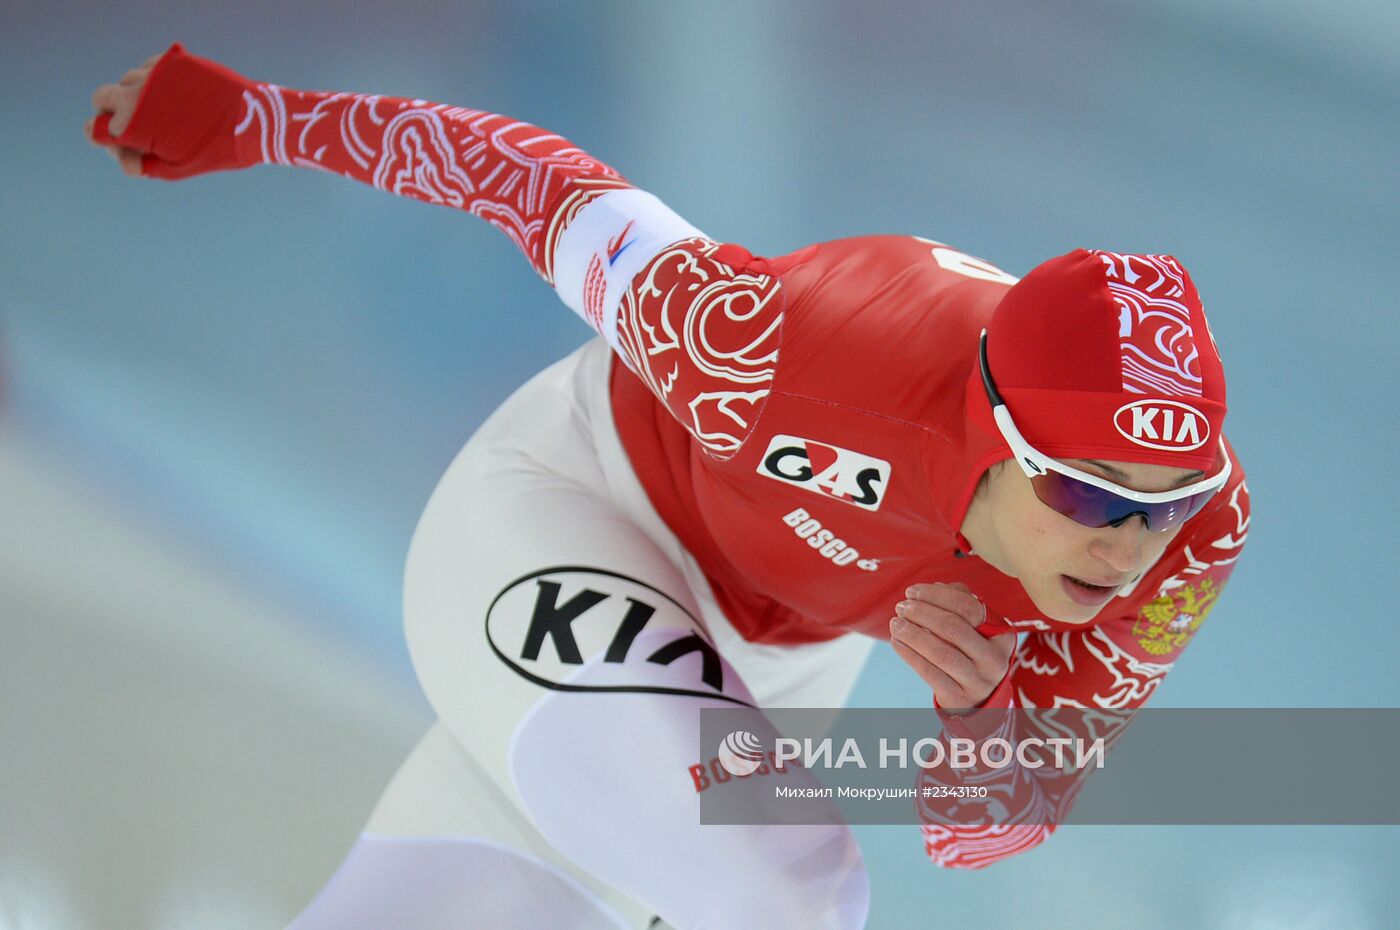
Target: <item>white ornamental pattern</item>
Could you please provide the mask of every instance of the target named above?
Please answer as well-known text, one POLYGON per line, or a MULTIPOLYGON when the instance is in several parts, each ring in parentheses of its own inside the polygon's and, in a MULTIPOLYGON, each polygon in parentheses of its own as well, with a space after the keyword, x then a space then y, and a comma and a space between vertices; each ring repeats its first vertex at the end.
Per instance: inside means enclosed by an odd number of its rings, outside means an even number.
POLYGON ((1123 390, 1133 393, 1166 396, 1201 397, 1202 377, 1190 309, 1186 303, 1185 272, 1174 258, 1164 255, 1137 255, 1095 250, 1105 265, 1110 293, 1118 307, 1123 390))
MULTIPOLYGON (((234 134, 255 139, 263 162, 316 168, 347 176, 399 195, 470 212, 498 227, 525 253, 541 276, 552 283, 554 247, 571 220, 591 201, 609 191, 631 186, 615 172, 560 136, 512 118, 482 111, 383 96, 293 91, 263 83, 243 93, 244 110, 234 134)), ((623 357, 708 453, 722 458, 734 454, 749 434, 771 389, 782 317, 782 293, 777 277, 739 272, 713 258, 718 244, 702 238, 678 243, 659 254, 624 293, 617 333, 623 357)))
POLYGON ((1185 564, 1159 585, 1159 596, 1182 587, 1208 572, 1232 566, 1239 557, 1247 539, 1250 520, 1249 495, 1246 481, 1240 480, 1229 490, 1228 513, 1222 513, 1216 524, 1226 528, 1217 536, 1211 536, 1194 547, 1189 543, 1184 546, 1185 564))
POLYGON ((733 455, 751 432, 770 390, 776 366, 782 317, 782 290, 777 276, 741 273, 712 257, 719 246, 711 240, 694 238, 677 243, 658 254, 623 296, 617 324, 618 345, 629 365, 709 454, 722 459, 733 455))
POLYGON ((262 83, 243 93, 244 111, 234 135, 255 134, 263 162, 317 168, 350 177, 396 194, 469 212, 496 226, 518 245, 546 281, 551 278, 545 239, 562 227, 550 221, 554 215, 571 215, 602 191, 630 186, 612 169, 558 135, 510 117, 472 109, 383 96, 296 91, 262 83))
MULTIPOLYGON (((1241 554, 1250 521, 1249 495, 1241 469, 1223 493, 1229 496, 1188 524, 1189 537, 1160 574, 1152 570, 1154 587, 1133 600, 1132 612, 1078 631, 1041 629, 1026 636, 1013 657, 1009 674, 1013 708, 1039 708, 1073 714, 1068 728, 1104 737, 1109 748, 1123 734, 1135 710, 1147 704, 1213 607, 1241 554), (1081 715, 1098 715, 1100 722, 1081 715)), ((1015 773, 961 777, 964 784, 982 783, 990 794, 983 801, 996 825, 948 823, 946 818, 927 817, 922 827, 925 851, 934 862, 947 867, 979 868, 1029 849, 1047 838, 1068 813, 1078 788, 1015 773)), ((1037 736, 1053 735, 1054 717, 1035 717, 1034 722, 1037 736)), ((1010 714, 993 735, 1009 737, 1010 714)), ((939 784, 925 772, 920 778, 921 785, 939 784)), ((1024 726, 1029 719, 1023 715, 1017 719, 1024 726)))

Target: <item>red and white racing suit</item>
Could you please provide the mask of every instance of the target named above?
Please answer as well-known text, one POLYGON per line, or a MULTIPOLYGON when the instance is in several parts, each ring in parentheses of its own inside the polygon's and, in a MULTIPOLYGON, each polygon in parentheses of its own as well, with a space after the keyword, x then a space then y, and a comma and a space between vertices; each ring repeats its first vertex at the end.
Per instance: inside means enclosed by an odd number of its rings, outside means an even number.
MULTIPOLYGON (((911 582, 964 582, 988 607, 984 635, 1017 630, 1022 638, 987 707, 1137 708, 1152 695, 1214 605, 1242 549, 1250 516, 1243 468, 1157 559, 1084 626, 1042 619, 1018 582, 981 561, 958 531, 981 474, 1009 453, 994 426, 975 366, 978 335, 1013 278, 986 262, 920 236, 872 236, 821 243, 772 259, 712 239, 560 136, 504 116, 417 100, 297 91, 251 81, 175 48, 156 65, 123 142, 146 151, 145 174, 170 178, 266 163, 316 168, 483 217, 508 235, 562 299, 606 339, 588 345, 526 385, 481 428, 443 478, 417 529, 406 569, 405 621, 416 669, 441 721, 394 783, 347 866, 296 927, 340 927, 369 907, 400 928, 440 926, 385 898, 386 874, 443 914, 453 894, 508 900, 490 926, 632 926, 653 910, 679 928, 741 926, 862 927, 868 889, 858 849, 845 828, 697 827, 696 719, 699 706, 841 703, 872 641, 886 638, 893 607, 911 582), (477 844, 391 841, 387 835, 475 835, 477 844)), ((978 828, 926 825, 924 852, 941 866, 981 867, 1038 845, 1054 828, 1043 824, 978 828)))

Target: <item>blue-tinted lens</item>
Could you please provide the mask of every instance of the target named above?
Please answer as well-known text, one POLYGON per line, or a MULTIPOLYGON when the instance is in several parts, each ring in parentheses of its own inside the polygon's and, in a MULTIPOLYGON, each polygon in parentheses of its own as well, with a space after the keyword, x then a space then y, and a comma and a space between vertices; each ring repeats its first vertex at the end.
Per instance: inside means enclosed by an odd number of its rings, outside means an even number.
POLYGON ((1161 532, 1174 528, 1199 512, 1215 492, 1209 490, 1174 500, 1156 503, 1142 503, 1054 471, 1032 477, 1031 481, 1039 499, 1056 511, 1085 526, 1096 528, 1117 524, 1136 514, 1143 514, 1150 531, 1161 532))

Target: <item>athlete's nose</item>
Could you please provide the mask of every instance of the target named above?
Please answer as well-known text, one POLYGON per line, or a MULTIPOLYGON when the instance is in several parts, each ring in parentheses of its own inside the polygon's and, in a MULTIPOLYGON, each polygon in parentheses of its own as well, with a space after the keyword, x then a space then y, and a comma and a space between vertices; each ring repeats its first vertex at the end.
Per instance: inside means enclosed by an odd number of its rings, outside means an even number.
POLYGON ((1105 527, 1098 531, 1090 546, 1091 554, 1104 561, 1116 571, 1125 574, 1135 571, 1140 568, 1148 530, 1146 519, 1141 515, 1132 515, 1116 526, 1105 527))

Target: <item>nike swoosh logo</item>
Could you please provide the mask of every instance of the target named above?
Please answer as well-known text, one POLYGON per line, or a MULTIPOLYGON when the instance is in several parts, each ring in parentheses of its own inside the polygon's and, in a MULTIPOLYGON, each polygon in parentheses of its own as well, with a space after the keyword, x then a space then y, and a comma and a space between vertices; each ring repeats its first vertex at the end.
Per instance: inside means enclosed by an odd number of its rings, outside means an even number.
POLYGON ((624 244, 614 252, 609 255, 609 266, 614 265, 618 257, 628 248, 638 240, 632 239, 624 244))
POLYGON ((618 255, 635 241, 635 238, 627 243, 622 244, 635 221, 629 221, 615 238, 608 243, 607 252, 610 267, 615 261, 618 255))

